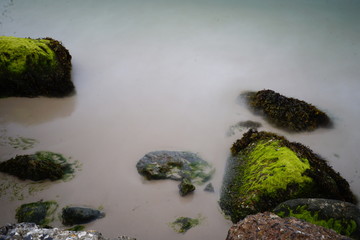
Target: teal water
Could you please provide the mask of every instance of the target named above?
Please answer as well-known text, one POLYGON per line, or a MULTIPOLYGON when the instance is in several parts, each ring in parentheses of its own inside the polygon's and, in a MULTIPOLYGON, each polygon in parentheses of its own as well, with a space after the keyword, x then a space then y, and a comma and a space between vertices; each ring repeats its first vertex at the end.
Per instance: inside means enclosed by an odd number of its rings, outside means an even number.
POLYGON ((273 131, 286 136, 289 140, 301 142, 328 159, 330 164, 349 181, 354 192, 360 197, 359 134, 357 130, 360 119, 359 103, 360 75, 360 2, 349 0, 317 0, 218 1, 212 0, 178 1, 171 0, 108 1, 0 0, 0 35, 23 37, 51 37, 61 41, 72 55, 73 79, 77 89, 76 96, 63 99, 38 98, 34 99, 10 98, 0 100, 0 133, 4 137, 24 137, 38 140, 30 150, 15 149, 3 141, 0 145, 0 159, 4 160, 13 156, 43 150, 59 152, 83 163, 82 169, 72 181, 57 183, 22 200, 10 200, 7 195, 0 198, 1 219, 0 225, 14 221, 14 211, 20 204, 42 199, 59 201, 60 206, 78 204, 104 208, 108 216, 88 225, 88 229, 97 229, 109 238, 124 234, 141 239, 224 239, 231 224, 222 215, 217 204, 224 169, 231 144, 243 134, 240 130, 231 136, 226 135, 229 127, 240 121, 253 120, 261 122, 264 130, 273 131), (261 89, 270 88, 283 94, 310 102, 328 113, 335 122, 335 129, 320 129, 311 133, 291 134, 272 128, 258 116, 254 116, 236 100, 241 91, 261 89), (198 189, 193 196, 183 198, 178 195, 176 182, 166 181, 150 183, 142 179, 136 171, 135 164, 145 153, 158 150, 183 150, 197 153, 217 169, 213 181, 216 193, 210 194, 198 189), (179 216, 196 217, 200 214, 206 220, 183 236, 176 233, 167 225, 179 216))

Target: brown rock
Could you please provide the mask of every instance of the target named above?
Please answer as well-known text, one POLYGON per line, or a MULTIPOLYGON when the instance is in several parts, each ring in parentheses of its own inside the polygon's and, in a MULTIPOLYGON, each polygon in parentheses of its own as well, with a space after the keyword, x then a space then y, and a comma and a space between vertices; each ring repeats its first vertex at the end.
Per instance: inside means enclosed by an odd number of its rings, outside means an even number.
POLYGON ((286 218, 282 218, 270 212, 266 212, 264 213, 259 213, 255 215, 250 215, 231 227, 228 233, 226 240, 291 240, 312 240, 316 239, 329 240, 350 240, 350 238, 338 234, 334 231, 320 226, 315 225, 293 217, 286 218))

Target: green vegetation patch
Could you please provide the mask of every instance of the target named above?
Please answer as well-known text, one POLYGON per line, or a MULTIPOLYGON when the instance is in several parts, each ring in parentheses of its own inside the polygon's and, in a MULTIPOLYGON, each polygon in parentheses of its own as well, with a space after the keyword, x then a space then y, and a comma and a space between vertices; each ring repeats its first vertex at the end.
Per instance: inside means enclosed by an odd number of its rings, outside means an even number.
POLYGON ((248 215, 271 210, 280 203, 290 199, 299 198, 323 198, 336 199, 355 203, 356 199, 349 187, 349 183, 336 172, 321 158, 306 147, 298 143, 292 143, 286 140, 285 138, 269 132, 260 132, 252 129, 244 134, 243 138, 236 141, 231 148, 232 156, 229 158, 224 178, 220 201, 220 205, 225 214, 231 217, 234 224, 248 215))
POLYGON ((299 206, 294 210, 289 208, 287 213, 283 212, 277 212, 277 214, 281 217, 293 217, 298 218, 317 225, 322 226, 326 228, 332 229, 338 233, 342 235, 350 236, 357 230, 357 226, 356 221, 349 219, 337 219, 333 218, 327 219, 322 218, 318 211, 309 211, 307 205, 302 205, 304 206, 299 206))
POLYGON ((21 205, 16 211, 16 218, 19 223, 24 222, 30 222, 35 223, 42 226, 48 225, 50 223, 54 220, 54 214, 57 208, 58 208, 58 204, 54 201, 38 201, 40 202, 35 202, 21 205))
POLYGON ((177 218, 174 222, 170 223, 170 225, 174 230, 175 232, 180 233, 185 233, 190 229, 200 224, 204 219, 204 218, 200 216, 197 218, 181 217, 177 218))
POLYGON ((28 179, 35 181, 39 181, 48 179, 53 181, 55 180, 64 179, 71 176, 74 172, 74 168, 73 164, 68 163, 67 159, 60 154, 44 151, 39 151, 34 154, 28 155, 20 155, 13 158, 4 162, 0 162, 0 171, 13 175, 23 180, 28 179))
POLYGON ((39 39, 21 38, 6 36, 0 36, 0 97, 35 97, 39 96, 58 97, 62 97, 71 94, 74 90, 74 86, 71 80, 71 56, 66 48, 64 48, 60 42, 50 38, 39 39))

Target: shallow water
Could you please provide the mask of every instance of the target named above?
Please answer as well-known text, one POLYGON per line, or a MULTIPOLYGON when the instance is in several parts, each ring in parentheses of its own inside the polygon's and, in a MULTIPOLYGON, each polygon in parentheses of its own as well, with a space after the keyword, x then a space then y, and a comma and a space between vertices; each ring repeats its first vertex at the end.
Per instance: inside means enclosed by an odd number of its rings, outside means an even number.
POLYGON ((230 137, 226 134, 230 126, 240 121, 253 120, 263 123, 261 130, 273 131, 286 136, 289 140, 301 142, 329 160, 330 164, 349 181, 354 192, 360 197, 359 150, 360 135, 357 130, 360 119, 359 103, 360 75, 360 3, 354 0, 236 1, 197 0, 193 1, 158 0, 150 1, 90 1, 1 0, 0 5, 0 35, 35 38, 48 36, 61 41, 71 54, 73 67, 72 75, 77 91, 76 95, 65 99, 25 98, 0 99, 0 129, 2 137, 22 137, 36 139, 37 143, 30 150, 15 149, 3 141, 0 145, 0 159, 4 160, 19 154, 33 153, 38 150, 58 152, 84 164, 73 180, 54 184, 22 200, 10 200, 8 195, 0 198, 1 214, 0 225, 15 221, 14 210, 21 204, 42 199, 58 201, 61 207, 68 205, 83 205, 103 208, 107 216, 88 225, 86 228, 100 230, 106 236, 130 235, 139 239, 224 239, 231 224, 222 215, 217 203, 224 169, 231 144, 243 134, 240 130, 230 137), (310 102, 328 113, 336 123, 334 129, 320 129, 310 133, 291 134, 273 128, 259 117, 253 115, 237 100, 240 92, 247 90, 260 90, 266 88, 310 102), (212 181, 216 193, 203 192, 201 186, 192 196, 183 198, 178 193, 177 182, 169 181, 147 182, 137 172, 135 166, 137 161, 148 152, 157 150, 183 150, 197 153, 217 169, 212 181), (183 235, 175 233, 167 224, 180 216, 195 217, 200 215, 206 219, 200 224, 183 235))

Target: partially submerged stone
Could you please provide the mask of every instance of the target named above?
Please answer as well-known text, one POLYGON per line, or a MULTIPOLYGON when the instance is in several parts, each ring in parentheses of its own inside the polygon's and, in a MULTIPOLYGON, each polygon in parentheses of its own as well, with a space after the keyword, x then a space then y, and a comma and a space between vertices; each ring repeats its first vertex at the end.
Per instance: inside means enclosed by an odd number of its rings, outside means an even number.
POLYGON ((346 202, 328 199, 292 199, 294 200, 289 200, 278 205, 273 211, 273 212, 282 217, 295 217, 317 225, 332 229, 341 235, 345 235, 355 239, 360 239, 360 209, 356 205, 346 202))
POLYGON ((51 38, 36 39, 1 36, 0 39, 0 97, 35 97, 39 96, 54 97, 64 97, 74 92, 74 86, 71 80, 71 56, 66 48, 58 41, 51 38))
POLYGON ((184 178, 179 185, 179 192, 181 196, 185 196, 193 192, 194 190, 195 192, 195 186, 193 185, 189 179, 185 178, 184 178))
POLYGON ((324 159, 314 153, 308 148, 299 143, 289 142, 285 138, 269 132, 260 132, 253 130, 249 130, 241 139, 236 141, 231 148, 233 156, 229 159, 220 200, 220 205, 226 215, 229 215, 234 223, 248 215, 260 212, 272 210, 278 204, 287 200, 297 198, 325 198, 336 199, 356 203, 356 199, 349 187, 348 182, 344 179, 328 165, 324 159))
POLYGON ((314 106, 304 101, 293 98, 289 98, 279 94, 271 90, 263 90, 256 92, 249 92, 242 94, 245 98, 248 105, 254 110, 263 114, 268 121, 279 127, 292 131, 311 131, 316 129, 321 126, 326 126, 330 125, 330 120, 326 113, 325 113, 314 106))
POLYGON ((67 226, 75 225, 80 224, 85 224, 93 221, 97 219, 105 217, 105 213, 95 209, 83 207, 67 207, 62 209, 62 223, 67 226))
POLYGON ((188 179, 195 183, 199 184, 204 183, 209 180, 214 172, 214 169, 204 160, 195 154, 190 152, 174 151, 155 151, 147 154, 142 158, 138 162, 136 166, 139 173, 145 177, 149 180, 164 179, 170 179, 180 181, 184 178, 188 179))
POLYGON ((201 217, 197 218, 181 217, 180 217, 170 224, 171 226, 174 230, 175 231, 179 233, 185 233, 190 229, 200 224, 202 219, 201 217))
POLYGON ((214 188, 212 184, 213 183, 209 183, 205 186, 204 191, 209 192, 214 192, 214 188))
POLYGON ((257 129, 263 126, 262 125, 262 124, 258 122, 249 120, 245 121, 242 121, 235 124, 229 127, 227 134, 227 136, 231 136, 234 135, 236 130, 241 131, 251 129, 257 129))
POLYGON ((226 240, 254 239, 269 240, 313 240, 317 239, 326 240, 352 240, 349 238, 338 234, 334 231, 320 226, 315 225, 293 217, 286 218, 282 218, 270 212, 266 212, 264 213, 259 213, 255 215, 249 215, 238 223, 233 225, 229 230, 226 240))
POLYGON ((57 208, 58 208, 58 204, 54 201, 38 201, 40 202, 36 202, 24 204, 19 207, 16 211, 16 218, 19 223, 24 222, 30 222, 43 226, 47 225, 53 221, 54 219, 54 214, 57 208))
POLYGON ((52 180, 52 181, 64 178, 65 175, 73 173, 74 171, 71 164, 68 163, 66 158, 64 158, 61 154, 43 151, 39 151, 34 154, 28 155, 19 155, 9 160, 0 163, 0 171, 13 175, 23 180, 28 179, 35 181, 38 181, 48 179, 52 180))

